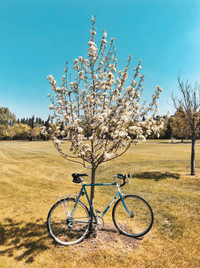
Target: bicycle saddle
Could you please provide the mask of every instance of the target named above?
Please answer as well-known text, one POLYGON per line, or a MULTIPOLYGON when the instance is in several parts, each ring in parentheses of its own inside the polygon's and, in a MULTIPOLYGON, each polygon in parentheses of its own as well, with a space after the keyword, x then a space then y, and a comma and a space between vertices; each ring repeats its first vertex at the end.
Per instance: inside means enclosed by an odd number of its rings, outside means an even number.
POLYGON ((81 183, 83 181, 81 177, 84 176, 88 176, 88 174, 84 174, 74 173, 72 174, 73 180, 73 182, 76 183, 81 183))

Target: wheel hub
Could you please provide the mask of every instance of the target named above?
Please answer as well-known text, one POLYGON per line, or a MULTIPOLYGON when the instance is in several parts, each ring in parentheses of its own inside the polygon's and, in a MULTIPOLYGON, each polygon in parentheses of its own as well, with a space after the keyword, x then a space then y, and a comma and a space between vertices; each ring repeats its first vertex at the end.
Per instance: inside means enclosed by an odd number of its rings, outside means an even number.
POLYGON ((72 218, 70 216, 68 219, 67 217, 66 223, 68 227, 72 227, 73 225, 72 218))

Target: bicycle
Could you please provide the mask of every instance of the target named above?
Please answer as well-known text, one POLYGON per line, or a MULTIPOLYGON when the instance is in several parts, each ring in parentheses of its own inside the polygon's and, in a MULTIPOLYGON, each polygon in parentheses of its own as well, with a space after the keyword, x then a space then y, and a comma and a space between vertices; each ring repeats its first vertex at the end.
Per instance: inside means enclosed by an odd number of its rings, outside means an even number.
POLYGON ((82 183, 81 189, 78 195, 62 196, 57 197, 58 202, 53 205, 48 214, 47 221, 47 225, 50 236, 58 243, 65 246, 79 243, 88 235, 91 225, 98 226, 103 219, 104 216, 113 203, 115 202, 112 212, 112 218, 115 226, 121 234, 137 238, 146 234, 152 227, 154 217, 152 209, 146 200, 136 195, 124 195, 120 188, 130 182, 129 175, 125 175, 119 174, 114 177, 114 183, 105 183, 85 184, 82 178, 84 176, 88 176, 88 174, 83 174, 73 173, 72 175, 74 183, 82 183), (117 193, 112 200, 103 211, 101 215, 99 210, 94 211, 94 209, 91 203, 87 192, 86 187, 91 185, 98 186, 116 186, 117 189, 117 193), (85 193, 92 215, 92 221, 88 208, 79 200, 85 193), (119 184, 117 179, 124 181, 119 184), (119 196, 119 200, 115 201, 119 196))

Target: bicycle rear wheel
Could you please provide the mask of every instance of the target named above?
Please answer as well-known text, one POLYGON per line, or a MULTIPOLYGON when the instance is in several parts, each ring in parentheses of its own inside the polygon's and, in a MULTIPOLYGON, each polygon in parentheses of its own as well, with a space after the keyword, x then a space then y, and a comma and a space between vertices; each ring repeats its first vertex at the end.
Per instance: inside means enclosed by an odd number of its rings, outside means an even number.
POLYGON ((124 202, 126 206, 126 208, 120 198, 115 204, 113 208, 112 215, 113 221, 116 227, 119 231, 119 232, 128 236, 137 237, 143 236, 144 235, 151 229, 153 222, 153 212, 149 204, 142 198, 138 196, 132 195, 128 195, 123 197, 124 202))
POLYGON ((90 217, 89 212, 86 206, 79 200, 78 204, 74 198, 67 198, 59 201, 53 206, 49 212, 47 219, 47 224, 48 230, 52 238, 58 243, 62 245, 71 245, 76 244, 82 241, 88 233, 90 225, 90 217), (72 213, 73 209, 76 205, 76 208, 73 214, 72 213))

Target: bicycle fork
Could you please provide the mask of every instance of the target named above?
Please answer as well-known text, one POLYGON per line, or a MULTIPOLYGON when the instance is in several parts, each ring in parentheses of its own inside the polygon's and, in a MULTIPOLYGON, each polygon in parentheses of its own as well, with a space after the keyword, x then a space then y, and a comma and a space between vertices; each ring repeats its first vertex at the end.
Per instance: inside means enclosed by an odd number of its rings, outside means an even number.
POLYGON ((124 200, 123 196, 121 196, 121 199, 124 207, 127 213, 129 214, 131 218, 134 218, 134 213, 128 209, 124 200))

